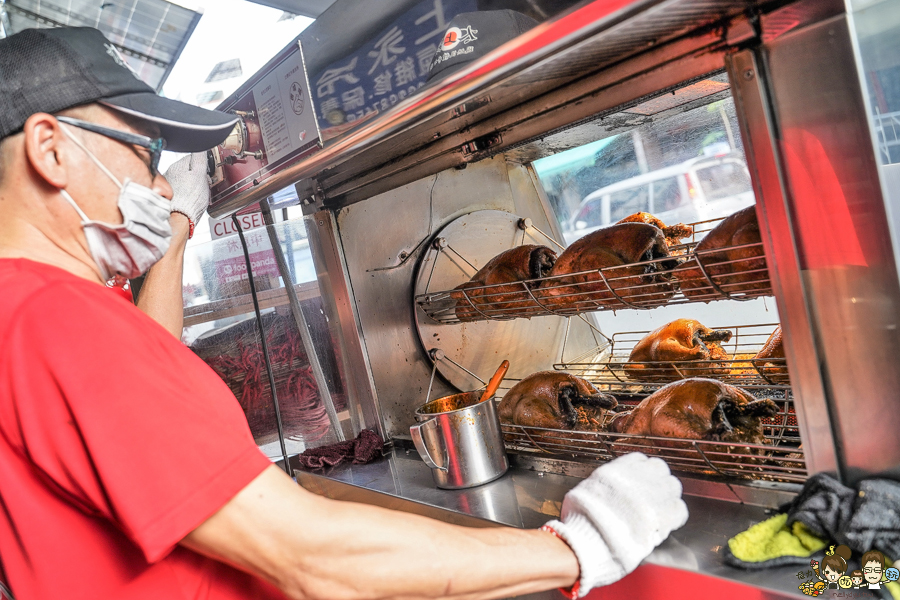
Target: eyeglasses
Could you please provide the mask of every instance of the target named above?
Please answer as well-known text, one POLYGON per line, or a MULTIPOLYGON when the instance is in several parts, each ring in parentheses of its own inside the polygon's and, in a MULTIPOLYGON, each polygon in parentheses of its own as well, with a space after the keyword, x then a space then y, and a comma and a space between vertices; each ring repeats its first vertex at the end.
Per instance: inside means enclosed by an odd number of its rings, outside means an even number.
POLYGON ((862 570, 866 573, 873 573, 878 574, 882 573, 882 569, 877 567, 866 567, 862 570))
POLYGON ((150 173, 154 179, 158 174, 158 167, 162 153, 165 148, 165 141, 162 137, 155 139, 142 135, 110 128, 93 123, 74 118, 63 116, 57 116, 56 119, 61 122, 114 139, 118 141, 147 149, 150 154, 150 173))

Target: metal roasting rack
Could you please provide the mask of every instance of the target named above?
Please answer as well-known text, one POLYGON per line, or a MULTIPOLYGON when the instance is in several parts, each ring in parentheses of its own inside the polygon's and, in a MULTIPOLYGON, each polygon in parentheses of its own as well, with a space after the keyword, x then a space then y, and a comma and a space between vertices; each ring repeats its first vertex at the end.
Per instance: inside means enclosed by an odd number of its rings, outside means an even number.
MULTIPOLYGON (((485 286, 459 287, 453 290, 430 291, 427 286, 425 292, 416 296, 415 302, 431 319, 444 324, 489 320, 505 320, 549 315, 570 316, 593 311, 629 309, 649 309, 665 305, 720 300, 748 300, 773 294, 761 243, 697 251, 697 244, 721 219, 689 224, 693 232, 688 242, 670 247, 669 257, 545 278, 485 286), (751 256, 731 259, 724 255, 738 252, 751 256)), ((471 268, 473 276, 477 268, 458 250, 444 243, 434 245, 434 252, 447 254, 451 260, 460 259, 471 268)))
POLYGON ((615 395, 622 406, 632 406, 670 382, 691 377, 706 377, 737 386, 756 397, 771 399, 779 405, 779 413, 763 419, 764 435, 773 442, 796 442, 799 438, 799 430, 793 404, 793 397, 785 359, 753 360, 778 325, 774 324, 732 325, 710 328, 717 330, 729 330, 732 334, 730 341, 718 343, 729 358, 718 360, 680 361, 628 361, 634 346, 650 332, 646 331, 620 332, 613 335, 601 346, 572 360, 554 364, 554 369, 567 372, 591 382, 598 390, 615 395))
POLYGON ((665 459, 673 471, 697 473, 728 478, 803 483, 807 475, 793 400, 784 359, 767 360, 765 364, 752 360, 778 324, 714 326, 716 330, 726 329, 732 332, 731 340, 719 344, 729 357, 721 360, 629 363, 630 351, 649 331, 615 333, 601 346, 573 361, 555 364, 554 369, 568 372, 589 381, 601 391, 615 395, 622 408, 630 408, 669 382, 682 378, 705 376, 738 386, 756 397, 772 399, 779 407, 778 413, 762 420, 765 444, 740 444, 715 441, 630 435, 604 431, 615 412, 606 411, 601 421, 593 423, 597 431, 561 430, 501 424, 508 450, 525 454, 576 460, 605 461, 631 451, 639 451, 665 459), (656 378, 643 379, 629 374, 626 367, 640 364, 642 372, 660 373, 656 378))
POLYGON ((763 427, 765 444, 738 443, 680 438, 670 438, 614 433, 604 430, 615 413, 606 411, 601 421, 594 423, 597 431, 567 430, 521 426, 508 423, 500 423, 508 452, 565 460, 606 462, 629 452, 638 451, 664 459, 673 471, 734 479, 775 481, 801 484, 808 478, 803 449, 800 445, 792 398, 760 394, 775 400, 779 407, 779 413, 765 420, 763 427))
MULTIPOLYGON (((577 461, 605 462, 627 453, 637 451, 664 459, 674 472, 695 473, 732 479, 804 483, 808 476, 803 450, 800 446, 792 400, 774 398, 780 407, 779 413, 768 419, 782 425, 763 425, 765 444, 751 444, 679 438, 670 438, 614 433, 603 430, 615 413, 606 410, 601 422, 595 423, 597 431, 569 430, 531 427, 500 423, 507 451, 523 455, 577 461), (793 426, 785 425, 789 420, 793 421, 793 426)), ((517 380, 504 380, 504 388, 509 389, 517 380)))
POLYGON ((803 483, 808 477, 802 449, 779 440, 766 439, 772 444, 739 444, 677 438, 665 438, 605 432, 574 431, 520 426, 503 423, 502 428, 507 449, 518 453, 561 459, 587 460, 604 462, 626 453, 636 451, 663 458, 674 472, 701 473, 708 476, 718 476, 730 479, 761 480, 795 483, 803 483))
POLYGON ((785 358, 760 360, 754 358, 779 324, 730 325, 710 328, 716 330, 727 330, 732 333, 729 341, 716 343, 726 354, 727 358, 716 360, 711 359, 674 361, 629 361, 633 348, 651 331, 618 332, 612 335, 604 345, 570 361, 555 364, 554 369, 566 371, 590 381, 598 386, 607 386, 611 389, 633 390, 637 388, 646 389, 649 393, 672 381, 694 377, 708 377, 746 389, 781 390, 789 393, 790 388, 786 362, 785 358))

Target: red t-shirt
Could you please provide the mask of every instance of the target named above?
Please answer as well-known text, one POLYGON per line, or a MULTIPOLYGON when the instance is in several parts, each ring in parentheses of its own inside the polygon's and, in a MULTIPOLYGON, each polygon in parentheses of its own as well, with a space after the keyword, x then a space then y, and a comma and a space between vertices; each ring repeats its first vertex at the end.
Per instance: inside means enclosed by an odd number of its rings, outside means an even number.
POLYGON ((176 545, 271 464, 255 445, 238 402, 212 370, 168 332, 128 302, 102 287, 54 267, 26 260, 1 259, 0 264, 0 567, 17 600, 48 599, 164 599, 219 600, 284 598, 266 582, 176 545))

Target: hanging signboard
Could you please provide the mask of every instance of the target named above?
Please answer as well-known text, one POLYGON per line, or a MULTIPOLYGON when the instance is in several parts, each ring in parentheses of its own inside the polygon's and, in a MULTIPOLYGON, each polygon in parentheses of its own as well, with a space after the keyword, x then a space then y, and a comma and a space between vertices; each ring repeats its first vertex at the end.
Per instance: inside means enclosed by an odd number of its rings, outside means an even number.
POLYGON ((412 95, 425 84, 432 61, 451 20, 459 13, 478 10, 476 0, 423 0, 353 53, 333 63, 312 78, 312 86, 319 124, 324 140, 330 139, 365 120, 389 109, 399 102, 412 95))

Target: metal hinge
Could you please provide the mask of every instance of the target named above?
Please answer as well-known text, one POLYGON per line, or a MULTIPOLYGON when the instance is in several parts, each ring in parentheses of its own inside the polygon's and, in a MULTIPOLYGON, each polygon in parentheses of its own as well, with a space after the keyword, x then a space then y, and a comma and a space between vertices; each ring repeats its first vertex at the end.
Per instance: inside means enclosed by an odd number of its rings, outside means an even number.
POLYGON ((474 99, 454 108, 451 114, 451 119, 454 119, 488 105, 492 101, 490 95, 474 99))
POLYGON ((489 149, 498 145, 502 142, 502 138, 498 131, 475 139, 465 144, 461 148, 461 150, 464 155, 469 155, 489 149))

